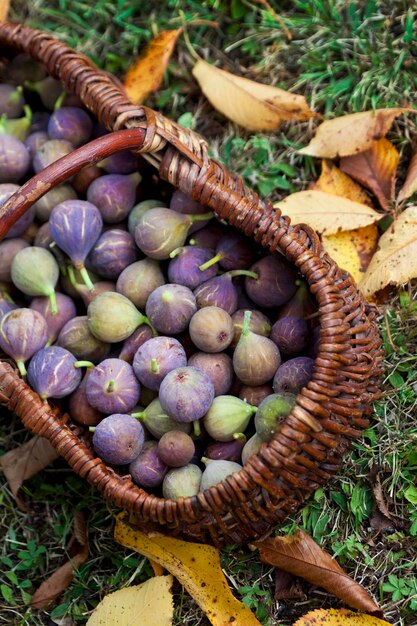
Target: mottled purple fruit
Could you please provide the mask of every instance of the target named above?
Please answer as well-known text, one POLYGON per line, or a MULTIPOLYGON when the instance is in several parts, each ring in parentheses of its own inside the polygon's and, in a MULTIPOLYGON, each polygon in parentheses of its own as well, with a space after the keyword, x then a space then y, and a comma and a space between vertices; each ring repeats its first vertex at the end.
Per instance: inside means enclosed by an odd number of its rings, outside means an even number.
POLYGON ((48 344, 53 344, 61 330, 67 322, 75 317, 77 313, 75 305, 73 301, 68 295, 58 292, 56 294, 56 305, 57 311, 53 314, 50 298, 42 296, 33 298, 29 306, 30 309, 37 311, 43 316, 46 321, 48 329, 48 344))
MULTIPOLYGON (((171 198, 170 205, 170 209, 179 213, 190 215, 198 215, 207 214, 208 209, 204 206, 198 203, 189 197, 180 190, 176 190, 171 198)), ((205 217, 203 221, 197 221, 192 224, 189 230, 189 234, 191 234, 205 226, 211 217, 211 215, 205 217)))
POLYGON ((200 269, 204 270, 218 262, 225 270, 249 269, 254 260, 254 254, 253 243, 247 238, 237 232, 232 232, 224 235, 217 244, 215 256, 203 264, 200 269))
POLYGON ((146 256, 158 260, 168 259, 171 253, 176 249, 184 245, 188 233, 192 224, 205 218, 205 215, 184 215, 167 208, 153 208, 142 214, 137 223, 135 230, 135 240, 137 245, 146 256))
POLYGON ((236 311, 238 298, 237 290, 232 282, 232 278, 241 275, 249 275, 246 270, 235 270, 226 273, 220 276, 217 276, 206 281, 200 285, 193 291, 196 298, 198 308, 210 306, 214 306, 222 308, 231 315, 236 311))
POLYGON ((87 426, 95 426, 103 419, 104 415, 99 411, 88 403, 85 387, 88 376, 92 373, 92 370, 88 368, 80 384, 75 391, 71 393, 68 399, 68 408, 72 419, 78 423, 87 426))
POLYGON ((241 336, 233 354, 233 366, 236 374, 240 381, 247 385, 255 386, 264 384, 272 379, 281 362, 279 350, 273 341, 264 336, 258 335, 252 332, 249 327, 250 323, 251 311, 245 311, 244 320, 241 336))
POLYGON ((30 162, 30 157, 29 152, 24 143, 12 135, 4 134, 0 134, 0 183, 13 183, 19 181, 27 172, 30 162))
POLYGON ((179 367, 185 367, 187 363, 186 354, 180 342, 171 337, 158 336, 150 339, 139 348, 134 356, 133 367, 135 374, 140 382, 147 387, 154 390, 158 390, 162 381, 169 372, 179 367))
POLYGON ((225 460, 216 460, 206 459, 207 465, 203 473, 200 485, 200 490, 203 491, 212 487, 223 481, 227 477, 243 469, 239 463, 225 460))
POLYGON ((0 292, 0 322, 6 314, 18 308, 18 306, 11 301, 5 298, 4 294, 0 292))
POLYGON ((22 114, 25 101, 23 96, 21 87, 17 87, 4 83, 0 85, 0 115, 3 115, 7 118, 17 118, 22 114))
POLYGON ((162 482, 169 468, 162 462, 158 453, 158 446, 156 442, 148 441, 144 445, 139 455, 133 460, 129 466, 129 473, 136 484, 145 489, 158 487, 162 482))
POLYGON ((210 354, 203 352, 198 352, 189 357, 188 365, 203 370, 209 377, 213 385, 215 396, 224 395, 228 393, 231 387, 233 379, 233 369, 232 360, 226 353, 214 353, 210 354))
POLYGON ((194 314, 190 321, 189 330, 190 336, 194 344, 202 351, 209 353, 214 353, 223 351, 229 346, 233 338, 234 330, 233 322, 231 316, 222 308, 213 306, 200 309, 194 314))
POLYGON ((203 456, 212 460, 225 460, 235 462, 240 462, 243 448, 246 443, 246 437, 242 435, 242 437, 229 442, 215 442, 210 444, 206 449, 203 456))
POLYGON ((116 283, 109 281, 100 281, 97 276, 90 271, 89 274, 94 283, 94 287, 93 290, 89 290, 85 284, 81 284, 77 282, 77 293, 82 299, 86 307, 99 295, 106 292, 116 292, 116 283), (99 280, 95 283, 96 278, 99 280))
POLYGON ((128 218, 128 229, 130 233, 134 236, 136 227, 139 220, 142 215, 147 211, 154 208, 164 208, 167 206, 163 201, 154 199, 148 199, 140 202, 133 207, 129 213, 128 218))
POLYGON ((48 122, 49 124, 50 113, 43 111, 34 111, 32 114, 31 132, 36 132, 40 131, 47 132, 48 122))
POLYGON ((57 346, 51 346, 38 350, 29 363, 28 372, 28 381, 30 385, 39 395, 42 399, 53 398, 61 398, 66 396, 73 392, 81 382, 82 374, 76 359, 69 351, 57 346))
MULTIPOLYGON (((266 315, 255 309, 251 309, 251 313, 249 327, 250 330, 257 335, 261 335, 269 338, 272 326, 270 321, 266 315)), ((233 313, 232 317, 234 328, 234 335, 230 346, 234 347, 238 344, 242 331, 245 311, 249 309, 240 309, 233 313)))
POLYGON ((72 144, 64 140, 49 140, 42 145, 33 158, 33 168, 36 173, 38 173, 54 162, 70 153, 73 149, 72 144))
POLYGON ((123 341, 128 337, 141 325, 148 322, 147 318, 141 314, 130 300, 121 294, 114 292, 105 292, 98 295, 89 305, 87 311, 89 328, 93 335, 104 342, 113 343, 123 341))
POLYGON ((170 467, 182 467, 188 464, 194 456, 195 450, 195 446, 191 437, 187 434, 178 430, 172 430, 162 436, 158 443, 158 452, 159 456, 166 465, 170 467))
POLYGON ((153 337, 153 333, 151 328, 147 325, 143 324, 136 329, 124 342, 118 357, 119 358, 131 364, 133 363, 134 356, 140 347, 146 342, 153 337))
POLYGON ((98 455, 105 463, 109 463, 113 465, 128 465, 139 455, 144 445, 144 433, 142 425, 128 414, 114 413, 103 419, 95 428, 93 435, 92 442, 95 450, 98 455))
POLYGON ((27 295, 34 296, 48 296, 51 301, 51 310, 54 315, 57 309, 56 302, 55 287, 59 277, 59 267, 53 255, 48 251, 40 247, 30 246, 19 251, 13 259, 11 269, 11 277, 14 284, 21 291, 27 295))
POLYGON ((83 168, 73 177, 71 184, 75 191, 82 196, 85 196, 89 187, 92 183, 95 180, 104 174, 104 172, 101 168, 96 165, 91 165, 83 168))
POLYGON ((75 316, 68 320, 62 328, 57 339, 57 345, 58 345, 68 350, 80 360, 88 360, 95 364, 99 363, 108 356, 110 349, 110 345, 97 339, 89 330, 87 316, 75 316))
POLYGON ((139 166, 139 161, 138 156, 129 150, 125 150, 109 156, 100 162, 100 166, 109 174, 129 174, 138 170, 139 166))
POLYGON ((264 399, 259 406, 254 419, 255 427, 258 437, 264 442, 268 442, 272 439, 273 435, 277 433, 285 419, 290 413, 295 404, 296 396, 291 393, 275 393, 264 399))
POLYGON ((190 241, 194 245, 196 245, 208 250, 210 252, 214 253, 216 249, 219 242, 225 234, 226 231, 224 226, 216 220, 211 220, 208 225, 207 225, 196 233, 195 233, 190 241))
POLYGON ((94 245, 88 257, 88 265, 99 275, 108 280, 116 280, 123 270, 135 262, 137 257, 138 251, 133 238, 128 232, 120 229, 113 228, 103 232, 94 245))
POLYGON ((168 415, 178 422, 190 422, 198 420, 206 414, 214 399, 214 388, 210 379, 206 373, 194 367, 187 366, 178 368, 169 372, 162 382, 160 388, 159 397, 161 405, 168 415))
POLYGON ((112 174, 105 175, 98 178, 92 182, 87 191, 87 197, 88 201, 93 203, 100 211, 105 222, 113 224, 121 221, 126 218, 134 205, 136 196, 136 189, 141 179, 141 175, 137 172, 128 175, 112 174))
POLYGON ((11 282, 11 265, 14 257, 20 250, 29 246, 29 245, 24 239, 18 238, 11 238, 0 242, 0 281, 5 282, 11 282))
POLYGON ((197 286, 215 276, 217 272, 218 268, 217 264, 211 265, 204 271, 199 267, 211 258, 210 252, 198 246, 184 246, 172 252, 170 256, 173 257, 168 266, 168 278, 171 283, 175 283, 183 285, 194 290, 197 286))
POLYGON ((44 347, 47 341, 47 323, 41 314, 28 308, 21 308, 10 311, 0 320, 0 348, 15 360, 22 375, 26 374, 24 363, 30 358, 39 350, 44 347))
POLYGON ((171 284, 166 284, 159 287, 152 292, 148 298, 146 304, 146 314, 151 324, 158 332, 170 335, 174 335, 183 331, 187 328, 192 317, 197 310, 196 300, 191 290, 181 285, 171 284))
POLYGON ((307 346, 308 336, 309 332, 307 322, 303 319, 293 316, 279 318, 272 328, 270 338, 278 347, 282 355, 289 357, 294 356, 305 350, 307 346))
MULTIPOLYGON (((31 225, 33 222, 35 214, 33 207, 32 207, 24 213, 13 225, 8 231, 4 238, 7 239, 19 237, 23 235, 31 225)), ((19 189, 19 186, 11 183, 0 183, 0 206, 3 206, 8 199, 19 189)))
POLYGON ((279 367, 274 377, 273 384, 273 388, 276 393, 286 392, 294 394, 298 394, 302 387, 306 386, 311 379, 314 367, 314 360, 308 357, 301 356, 288 360, 279 367))
POLYGON ((272 308, 281 306, 289 300, 294 294, 297 288, 297 273, 296 268, 287 262, 285 258, 280 255, 276 254, 262 258, 251 267, 251 271, 258 275, 257 279, 249 277, 245 279, 245 286, 248 296, 259 306, 263 308, 272 308))
POLYGON ((35 210, 36 216, 40 221, 44 222, 48 221, 55 206, 67 200, 73 200, 77 198, 77 194, 71 186, 67 184, 63 184, 53 188, 38 200, 33 206, 35 210))
POLYGON ((208 434, 217 441, 221 441, 226 442, 231 441, 244 432, 248 425, 252 415, 256 412, 257 408, 250 405, 236 397, 231 395, 223 395, 215 398, 204 417, 203 424, 208 434))
MULTIPOLYGON (((67 277, 66 267, 69 261, 67 256, 53 241, 49 228, 49 222, 45 222, 39 226, 35 237, 33 243, 34 246, 43 248, 52 253, 58 263, 59 267, 63 273, 61 277, 61 288, 67 292, 65 281, 67 277)), ((77 298, 78 296, 76 292, 72 293, 67 294, 77 298)))
POLYGON ((259 436, 255 433, 246 443, 242 451, 242 464, 245 465, 251 456, 258 453, 263 443, 259 436))
POLYGON ((122 294, 130 300, 140 309, 145 309, 148 298, 153 291, 159 287, 165 284, 165 279, 158 262, 151 259, 145 258, 128 266, 123 270, 118 278, 116 285, 117 291, 122 294))
POLYGON ((121 411, 128 412, 132 410, 138 402, 140 394, 140 385, 135 376, 132 367, 124 361, 114 358, 110 358, 103 361, 94 368, 86 383, 86 392, 88 401, 91 405, 104 413, 108 414, 121 411))
POLYGON ((164 498, 174 501, 178 501, 182 497, 191 497, 197 494, 200 490, 200 485, 202 474, 202 472, 198 466, 193 464, 189 464, 181 468, 174 468, 168 471, 163 481, 162 489, 164 498))
POLYGON ((254 406, 259 406, 265 398, 273 393, 272 385, 265 384, 258 386, 252 386, 246 385, 242 386, 239 392, 239 398, 250 404, 254 406))
POLYGON ((180 430, 187 433, 191 432, 191 423, 178 423, 168 416, 162 407, 159 398, 155 398, 143 411, 133 414, 138 420, 139 418, 146 428, 156 439, 160 439, 164 434, 173 430, 180 430))
POLYGON ((45 131, 35 131, 28 135, 28 136, 24 141, 25 146, 28 150, 31 160, 36 153, 49 138, 45 131))
POLYGON ((60 140, 66 140, 76 147, 88 142, 91 135, 93 126, 91 118, 82 108, 67 106, 54 111, 50 118, 48 126, 48 134, 51 139, 60 140))

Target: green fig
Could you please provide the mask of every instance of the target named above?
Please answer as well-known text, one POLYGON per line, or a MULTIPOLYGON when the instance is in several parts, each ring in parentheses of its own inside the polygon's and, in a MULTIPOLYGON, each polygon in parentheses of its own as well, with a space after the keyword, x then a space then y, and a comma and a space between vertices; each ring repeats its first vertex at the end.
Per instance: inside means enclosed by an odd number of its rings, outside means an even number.
POLYGON ((189 464, 183 467, 171 469, 166 475, 163 482, 162 489, 164 498, 176 501, 181 497, 190 497, 196 495, 200 490, 200 485, 202 474, 202 472, 198 466, 193 464, 189 464))
POLYGON ((202 476, 200 486, 200 490, 203 491, 217 484, 222 481, 228 476, 242 469, 242 465, 231 461, 223 460, 213 460, 202 458, 203 462, 207 464, 202 476))
POLYGON ((252 455, 258 452, 263 442, 256 432, 246 443, 242 451, 242 463, 244 466, 252 455))
POLYGON ((248 425, 251 417, 258 409, 250 405, 237 397, 229 395, 223 395, 215 397, 208 411, 205 415, 203 421, 204 426, 208 434, 217 441, 231 441, 242 434, 248 425))
POLYGON ((57 309, 56 302, 55 287, 59 277, 59 267, 53 255, 47 250, 40 247, 32 246, 20 250, 13 259, 11 267, 11 277, 13 284, 25 294, 32 296, 49 296, 51 303, 51 313, 56 315, 57 309))
POLYGON ((288 393, 279 393, 268 396, 261 402, 255 415, 255 428, 259 437, 263 442, 267 442, 271 440, 273 436, 279 429, 282 423, 292 410, 296 400, 296 395, 288 393))
POLYGON ((148 322, 147 318, 141 314, 131 301, 120 293, 108 291, 100 294, 90 303, 87 310, 89 330, 96 338, 108 343, 114 343, 122 341, 128 338, 136 329, 140 325, 148 322))
POLYGON ((177 423, 164 412, 158 398, 155 398, 143 411, 131 414, 141 421, 146 428, 155 438, 160 439, 164 434, 174 430, 186 433, 191 433, 192 423, 177 423))

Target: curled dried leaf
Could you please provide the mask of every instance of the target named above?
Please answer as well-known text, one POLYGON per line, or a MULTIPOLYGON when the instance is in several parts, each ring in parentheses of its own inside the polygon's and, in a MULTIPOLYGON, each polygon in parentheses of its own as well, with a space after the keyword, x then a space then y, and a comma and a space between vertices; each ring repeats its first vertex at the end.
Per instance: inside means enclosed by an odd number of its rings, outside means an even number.
POLYGON ((321 191, 343 197, 350 200, 373 207, 372 202, 365 190, 359 185, 349 176, 339 169, 332 161, 326 159, 322 161, 322 169, 321 174, 318 180, 310 186, 310 189, 321 191))
POLYGON ((320 626, 390 626, 389 623, 376 617, 361 613, 357 613, 344 609, 317 609, 308 613, 295 622, 294 626, 316 626, 320 623, 320 626))
POLYGON ((359 229, 342 232, 331 235, 322 235, 322 242, 324 249, 341 268, 349 272, 356 282, 361 281, 372 258, 377 248, 379 236, 378 228, 374 223, 359 229))
POLYGON ((417 151, 412 156, 407 172, 406 179, 403 186, 400 191, 398 195, 398 201, 401 202, 407 199, 411 196, 417 192, 417 151))

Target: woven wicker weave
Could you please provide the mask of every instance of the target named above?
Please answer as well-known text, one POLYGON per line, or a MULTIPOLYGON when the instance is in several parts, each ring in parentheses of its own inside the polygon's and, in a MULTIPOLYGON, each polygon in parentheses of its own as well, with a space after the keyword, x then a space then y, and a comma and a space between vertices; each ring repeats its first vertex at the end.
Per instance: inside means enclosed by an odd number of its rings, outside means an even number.
POLYGON ((378 382, 382 362, 381 344, 375 324, 375 310, 364 301, 348 273, 341 271, 322 249, 317 235, 306 225, 290 226, 290 220, 244 185, 241 178, 228 172, 222 165, 207 156, 207 143, 199 136, 145 107, 134 106, 111 77, 98 69, 87 59, 45 33, 18 25, 3 22, 0 26, 0 55, 6 57, 24 51, 45 65, 50 75, 61 81, 67 91, 77 94, 89 110, 109 129, 117 132, 94 141, 47 168, 22 187, 0 210, 0 239, 24 211, 53 185, 61 182, 83 166, 127 147, 134 148, 159 169, 159 175, 251 237, 269 252, 280 251, 294 264, 305 278, 319 305, 320 323, 320 349, 312 379, 298 396, 295 407, 274 439, 249 460, 244 469, 197 496, 173 502, 150 495, 132 483, 129 477, 121 477, 94 455, 65 416, 53 412, 19 377, 14 368, 7 362, 0 362, 0 399, 22 419, 24 425, 33 432, 48 438, 75 471, 103 492, 104 497, 133 512, 142 527, 170 532, 217 545, 249 541, 267 533, 300 505, 312 491, 329 480, 339 467, 344 452, 368 425, 372 402, 379 397, 378 382))

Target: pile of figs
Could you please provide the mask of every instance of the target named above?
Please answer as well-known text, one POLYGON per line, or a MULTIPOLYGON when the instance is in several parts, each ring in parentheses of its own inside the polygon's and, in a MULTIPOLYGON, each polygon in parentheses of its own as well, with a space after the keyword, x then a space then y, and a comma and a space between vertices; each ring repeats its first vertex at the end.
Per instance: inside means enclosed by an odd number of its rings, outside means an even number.
MULTIPOLYGON (((85 425, 85 441, 105 463, 130 476, 140 487, 175 501, 209 488, 240 469, 264 442, 269 442, 293 407, 298 392, 311 378, 318 345, 317 308, 303 280, 281 254, 267 255, 251 241, 181 192, 156 183, 146 164, 127 150, 83 169, 66 183, 51 189, 12 227, 0 245, 0 346, 5 358, 13 358, 22 376, 44 401, 58 402, 77 424, 85 425)), ((0 95, 0 205, 4 202, 31 176, 84 143, 105 133, 75 97, 63 93, 60 84, 44 74, 44 68, 21 54, 3 68, 0 95)))

